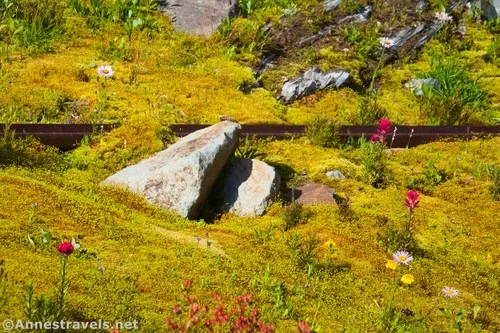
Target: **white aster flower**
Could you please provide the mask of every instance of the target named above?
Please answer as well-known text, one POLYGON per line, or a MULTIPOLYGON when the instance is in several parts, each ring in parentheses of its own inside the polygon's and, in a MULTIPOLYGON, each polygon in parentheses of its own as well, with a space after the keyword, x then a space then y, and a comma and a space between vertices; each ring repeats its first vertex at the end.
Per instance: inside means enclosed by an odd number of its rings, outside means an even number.
POLYGON ((443 22, 451 21, 452 20, 452 16, 443 11, 444 12, 437 12, 435 13, 435 17, 439 20, 443 22))
POLYGON ((394 43, 393 39, 387 38, 388 37, 384 37, 379 39, 380 43, 383 47, 388 48, 392 47, 394 44, 394 43))
POLYGON ((113 76, 114 75, 114 71, 112 67, 113 66, 103 65, 101 66, 99 66, 97 70, 98 71, 98 75, 105 78, 109 78, 113 76))
POLYGON ((452 298, 458 296, 459 293, 458 290, 452 287, 447 287, 449 286, 442 288, 442 293, 446 296, 444 297, 452 298))

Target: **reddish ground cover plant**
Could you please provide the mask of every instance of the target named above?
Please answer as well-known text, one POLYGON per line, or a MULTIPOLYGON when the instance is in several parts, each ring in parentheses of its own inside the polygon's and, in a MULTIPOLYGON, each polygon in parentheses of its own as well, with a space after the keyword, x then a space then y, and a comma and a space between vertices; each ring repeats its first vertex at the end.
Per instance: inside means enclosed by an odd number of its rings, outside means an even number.
MULTIPOLYGON (((215 293, 211 296, 216 305, 210 306, 201 304, 198 297, 187 294, 184 297, 184 305, 178 304, 174 305, 173 310, 174 316, 166 318, 167 332, 173 332, 184 333, 197 331, 210 332, 253 333, 271 333, 275 330, 273 325, 263 323, 260 317, 260 313, 258 309, 252 306, 252 299, 251 295, 244 295, 238 296, 231 304, 224 304, 220 295, 215 293)), ((193 283, 190 279, 183 282, 183 288, 187 293, 191 288, 193 283)))

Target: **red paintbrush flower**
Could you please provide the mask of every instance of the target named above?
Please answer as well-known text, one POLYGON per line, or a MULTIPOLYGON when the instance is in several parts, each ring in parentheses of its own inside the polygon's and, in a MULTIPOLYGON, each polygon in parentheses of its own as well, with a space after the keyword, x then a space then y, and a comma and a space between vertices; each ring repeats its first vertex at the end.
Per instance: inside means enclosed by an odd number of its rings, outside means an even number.
POLYGON ((300 321, 302 322, 298 322, 297 327, 299 333, 312 333, 312 331, 309 327, 308 323, 304 321, 300 321))
POLYGON ((413 191, 409 191, 406 193, 405 206, 407 206, 411 214, 412 213, 413 213, 414 208, 418 205, 419 201, 418 199, 419 195, 419 193, 415 191, 411 190, 413 191))
POLYGON ((377 134, 378 132, 379 136, 384 137, 389 133, 391 132, 391 125, 389 120, 384 118, 379 121, 379 125, 377 129, 377 134))
POLYGON ((70 242, 61 242, 57 247, 56 249, 60 254, 64 256, 68 256, 72 254, 74 251, 74 247, 72 243, 70 242))

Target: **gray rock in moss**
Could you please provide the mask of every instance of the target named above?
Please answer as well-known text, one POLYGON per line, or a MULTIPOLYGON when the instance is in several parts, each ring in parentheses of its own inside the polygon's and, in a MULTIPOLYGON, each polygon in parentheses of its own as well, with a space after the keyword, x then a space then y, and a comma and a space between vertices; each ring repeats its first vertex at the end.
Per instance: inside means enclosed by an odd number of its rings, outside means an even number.
POLYGON ((236 15, 238 9, 236 0, 159 0, 159 10, 171 17, 174 28, 178 31, 198 35, 207 36, 215 32, 226 18, 236 15))
POLYGON ((328 12, 332 11, 336 9, 340 6, 341 2, 341 0, 326 0, 325 2, 324 0, 323 6, 326 12, 328 12))
POLYGON ((285 83, 282 88, 279 98, 284 104, 290 103, 297 99, 313 93, 319 90, 325 90, 323 89, 338 87, 347 82, 350 77, 350 73, 343 71, 330 71, 323 74, 317 67, 313 67, 294 80, 285 83))

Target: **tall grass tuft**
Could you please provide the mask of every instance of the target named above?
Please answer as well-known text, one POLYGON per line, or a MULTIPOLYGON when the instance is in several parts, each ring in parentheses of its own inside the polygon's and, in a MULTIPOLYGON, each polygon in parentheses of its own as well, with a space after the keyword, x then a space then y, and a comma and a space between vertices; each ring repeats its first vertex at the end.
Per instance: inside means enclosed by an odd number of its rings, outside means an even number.
POLYGON ((420 106, 422 115, 430 125, 456 125, 467 124, 474 116, 479 115, 489 105, 488 95, 475 81, 470 78, 465 68, 461 65, 456 57, 444 58, 436 55, 431 59, 431 72, 419 74, 424 78, 432 78, 438 81, 438 85, 434 86, 422 85, 423 94, 420 100, 420 106))
POLYGON ((324 147, 338 147, 340 143, 339 142, 338 132, 339 130, 339 125, 335 121, 323 116, 317 116, 308 123, 306 128, 305 133, 307 137, 313 144, 324 147))

